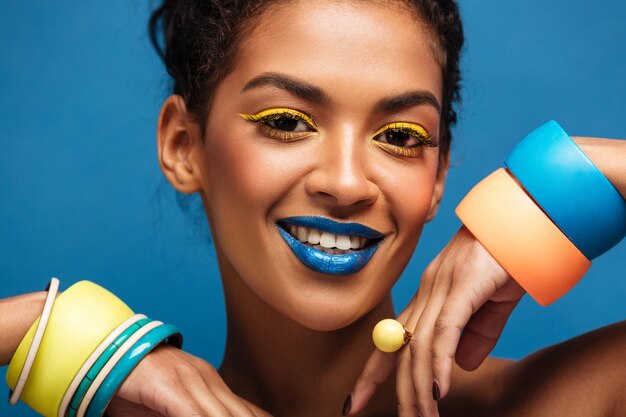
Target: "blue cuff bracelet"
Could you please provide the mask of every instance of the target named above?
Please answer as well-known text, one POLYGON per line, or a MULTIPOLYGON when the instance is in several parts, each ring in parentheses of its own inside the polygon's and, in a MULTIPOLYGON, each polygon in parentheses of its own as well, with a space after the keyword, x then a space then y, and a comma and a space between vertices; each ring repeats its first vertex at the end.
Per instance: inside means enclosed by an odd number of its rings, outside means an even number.
POLYGON ((556 121, 551 121, 536 129, 517 145, 505 160, 505 164, 511 173, 521 184, 556 225, 589 260, 594 259, 618 243, 626 234, 626 201, 556 121))

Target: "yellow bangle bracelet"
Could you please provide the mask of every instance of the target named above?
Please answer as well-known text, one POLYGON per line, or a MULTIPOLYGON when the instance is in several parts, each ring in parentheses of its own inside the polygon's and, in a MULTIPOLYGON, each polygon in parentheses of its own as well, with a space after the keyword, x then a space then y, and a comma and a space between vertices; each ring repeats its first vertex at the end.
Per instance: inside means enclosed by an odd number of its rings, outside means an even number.
MULTIPOLYGON (((92 353, 113 330, 123 322, 134 315, 133 311, 114 295, 105 289, 89 281, 80 281, 70 287, 57 298, 43 339, 21 399, 35 411, 47 417, 56 417, 64 395, 76 375, 92 353)), ((11 390, 15 386, 20 371, 25 361, 27 352, 35 333, 35 322, 21 342, 8 367, 6 379, 11 390)))

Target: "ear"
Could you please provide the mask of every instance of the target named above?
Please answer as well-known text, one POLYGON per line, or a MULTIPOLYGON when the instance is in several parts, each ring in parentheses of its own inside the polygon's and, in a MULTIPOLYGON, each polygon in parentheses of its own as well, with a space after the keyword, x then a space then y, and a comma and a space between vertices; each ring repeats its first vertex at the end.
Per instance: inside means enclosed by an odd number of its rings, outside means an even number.
POLYGON ((184 99, 178 95, 171 95, 164 103, 161 109, 158 122, 157 132, 158 158, 160 167, 171 184, 179 191, 186 194, 191 194, 201 189, 200 155, 201 145, 201 130, 194 118, 188 113, 184 99))
POLYGON ((443 194, 445 186, 445 182, 449 166, 450 152, 448 151, 447 153, 440 161, 437 173, 437 177, 431 202, 428 214, 426 220, 427 223, 432 220, 435 216, 438 210, 443 194))

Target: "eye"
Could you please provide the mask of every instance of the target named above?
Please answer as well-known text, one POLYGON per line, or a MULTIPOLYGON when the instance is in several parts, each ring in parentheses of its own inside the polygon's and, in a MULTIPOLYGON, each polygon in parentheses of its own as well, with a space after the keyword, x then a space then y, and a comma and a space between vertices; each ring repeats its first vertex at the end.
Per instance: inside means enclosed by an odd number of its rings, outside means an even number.
POLYGON ((256 114, 240 114, 245 120, 258 124, 264 133, 272 137, 287 141, 301 139, 308 136, 317 131, 315 123, 311 117, 299 111, 288 108, 270 108, 262 111, 256 114))
POLYGON ((303 121, 296 118, 291 115, 282 115, 279 117, 274 119, 270 119, 266 121, 262 121, 262 123, 265 123, 270 126, 277 129, 289 132, 301 132, 312 131, 312 129, 303 121))
POLYGON ((384 132, 376 136, 376 140, 396 146, 405 147, 412 147, 419 146, 421 143, 418 138, 407 132, 403 130, 395 130, 389 129, 384 132))
POLYGON ((409 157, 416 157, 420 155, 422 146, 434 147, 438 146, 437 142, 433 139, 423 127, 417 124, 406 122, 396 122, 385 125, 381 128, 373 135, 372 139, 376 145, 387 151, 409 157))

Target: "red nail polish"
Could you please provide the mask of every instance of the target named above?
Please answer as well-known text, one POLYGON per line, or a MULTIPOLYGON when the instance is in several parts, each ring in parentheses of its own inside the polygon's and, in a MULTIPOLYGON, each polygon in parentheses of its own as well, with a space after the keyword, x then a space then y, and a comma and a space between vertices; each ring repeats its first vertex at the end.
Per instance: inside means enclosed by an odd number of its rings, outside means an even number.
POLYGON ((434 382, 433 380, 432 391, 433 398, 435 401, 439 401, 441 397, 440 394, 440 389, 438 384, 436 380, 434 382))
POLYGON ((352 404, 352 394, 349 394, 344 402, 342 409, 342 416, 347 416, 350 412, 352 404))

